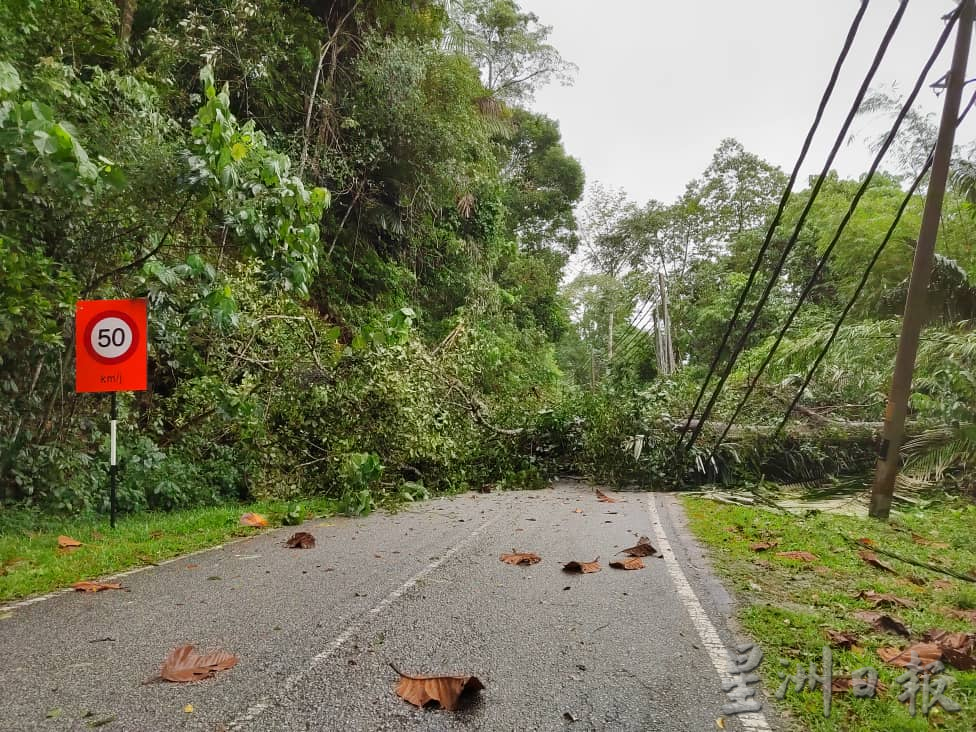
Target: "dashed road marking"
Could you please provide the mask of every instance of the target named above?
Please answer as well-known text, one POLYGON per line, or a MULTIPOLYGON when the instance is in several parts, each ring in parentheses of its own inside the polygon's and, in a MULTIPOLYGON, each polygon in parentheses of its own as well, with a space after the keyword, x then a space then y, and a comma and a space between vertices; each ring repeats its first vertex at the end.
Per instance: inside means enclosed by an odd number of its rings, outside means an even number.
POLYGON ((402 597, 420 581, 444 564, 497 520, 501 513, 480 525, 480 526, 437 559, 431 562, 400 586, 389 593, 366 613, 360 616, 350 624, 320 652, 311 659, 307 667, 287 678, 275 692, 252 705, 240 716, 228 724, 228 730, 240 729, 258 718, 274 704, 276 698, 284 695, 296 686, 298 682, 327 660, 355 635, 363 629, 369 621, 377 616, 402 597))

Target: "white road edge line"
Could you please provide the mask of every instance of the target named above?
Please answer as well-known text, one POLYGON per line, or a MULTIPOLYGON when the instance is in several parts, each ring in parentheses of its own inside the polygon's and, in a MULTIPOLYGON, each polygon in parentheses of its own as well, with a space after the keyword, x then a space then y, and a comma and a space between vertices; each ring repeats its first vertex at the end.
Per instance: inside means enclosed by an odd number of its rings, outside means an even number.
MULTIPOLYGON (((697 631, 715 669, 723 681, 730 678, 730 655, 682 570, 663 528, 655 502, 655 497, 652 493, 648 500, 648 514, 663 558, 678 595, 697 631)), ((737 714, 733 716, 749 732, 772 732, 763 712, 737 714)))
POLYGON ((403 596, 419 582, 449 560, 493 523, 497 520, 500 514, 483 523, 473 532, 464 538, 440 557, 430 563, 400 586, 391 592, 368 611, 360 616, 350 624, 320 652, 313 657, 306 668, 290 676, 270 695, 263 698, 251 706, 241 715, 227 725, 228 730, 239 729, 258 718, 273 705, 277 698, 287 693, 303 678, 333 655, 371 620, 403 596))

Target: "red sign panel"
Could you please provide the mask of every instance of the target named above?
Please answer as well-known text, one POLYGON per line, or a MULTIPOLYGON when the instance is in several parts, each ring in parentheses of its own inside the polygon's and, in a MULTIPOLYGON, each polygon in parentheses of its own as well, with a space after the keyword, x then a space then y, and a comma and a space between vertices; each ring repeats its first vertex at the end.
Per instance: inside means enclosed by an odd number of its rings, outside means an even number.
POLYGON ((76 392, 142 391, 147 389, 147 304, 145 299, 78 301, 76 305, 76 392))

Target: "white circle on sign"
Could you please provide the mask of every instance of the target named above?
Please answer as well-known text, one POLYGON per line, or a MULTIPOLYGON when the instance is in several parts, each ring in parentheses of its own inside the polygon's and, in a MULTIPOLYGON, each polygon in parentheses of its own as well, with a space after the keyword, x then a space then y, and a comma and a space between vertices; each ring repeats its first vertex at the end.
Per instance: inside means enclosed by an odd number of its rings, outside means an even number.
POLYGON ((104 359, 117 359, 125 355, 133 343, 133 334, 131 326, 121 318, 113 316, 108 316, 97 321, 91 329, 90 346, 93 352, 104 359))

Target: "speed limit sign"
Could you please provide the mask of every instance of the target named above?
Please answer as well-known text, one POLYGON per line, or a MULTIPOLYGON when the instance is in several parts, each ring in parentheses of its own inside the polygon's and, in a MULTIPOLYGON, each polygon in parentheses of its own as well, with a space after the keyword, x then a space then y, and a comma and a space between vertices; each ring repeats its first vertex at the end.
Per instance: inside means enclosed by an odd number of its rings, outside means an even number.
POLYGON ((147 389, 147 308, 145 299, 119 300, 80 301, 76 305, 76 392, 140 391, 147 389))

